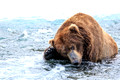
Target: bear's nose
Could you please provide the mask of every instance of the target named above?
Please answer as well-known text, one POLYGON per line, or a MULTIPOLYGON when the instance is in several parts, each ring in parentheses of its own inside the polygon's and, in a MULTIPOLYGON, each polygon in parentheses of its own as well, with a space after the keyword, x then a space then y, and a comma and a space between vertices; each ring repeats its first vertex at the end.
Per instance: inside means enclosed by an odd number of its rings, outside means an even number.
POLYGON ((76 60, 71 63, 74 65, 78 65, 80 63, 76 60))

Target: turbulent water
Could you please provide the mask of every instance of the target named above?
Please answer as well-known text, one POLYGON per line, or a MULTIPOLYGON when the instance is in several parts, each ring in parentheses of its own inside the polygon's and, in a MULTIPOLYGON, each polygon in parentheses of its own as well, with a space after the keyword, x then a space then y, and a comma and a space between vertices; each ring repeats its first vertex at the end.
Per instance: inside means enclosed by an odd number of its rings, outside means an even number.
MULTIPOLYGON (((32 18, 27 19, 25 18, 19 18, 17 19, 8 20, 10 19, 4 19, 0 20, 0 80, 120 80, 120 54, 119 54, 113 59, 104 61, 101 63, 84 62, 79 66, 75 66, 73 65, 68 61, 57 60, 45 61, 43 57, 43 50, 49 46, 48 41, 50 39, 54 38, 54 36, 59 26, 65 21, 60 19, 53 21, 48 21, 44 19, 32 18)), ((120 18, 116 17, 116 15, 110 15, 112 16, 108 16, 101 18, 95 16, 95 18, 106 32, 110 34, 115 40, 116 41, 119 48, 120 48, 120 18)))

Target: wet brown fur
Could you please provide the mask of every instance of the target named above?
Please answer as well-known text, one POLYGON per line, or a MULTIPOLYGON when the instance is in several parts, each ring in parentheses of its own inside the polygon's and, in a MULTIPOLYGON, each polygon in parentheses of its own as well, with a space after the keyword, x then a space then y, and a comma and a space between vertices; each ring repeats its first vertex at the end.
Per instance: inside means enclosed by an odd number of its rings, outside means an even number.
POLYGON ((98 61, 106 58, 110 58, 116 55, 118 52, 117 44, 116 43, 111 36, 110 36, 104 31, 103 30, 97 22, 90 16, 82 13, 78 13, 67 20, 61 25, 56 34, 54 39, 50 41, 51 45, 56 48, 59 53, 63 56, 66 57, 66 55, 65 54, 70 53, 69 52, 71 47, 71 46, 75 46, 75 50, 79 53, 83 55, 83 59, 88 60, 93 62, 97 62, 98 61), (69 27, 70 29, 71 24, 73 24, 77 26, 79 28, 74 28, 70 30, 69 27), (64 48, 65 45, 65 50, 64 48), (64 53, 65 53, 64 55, 63 53, 64 53))

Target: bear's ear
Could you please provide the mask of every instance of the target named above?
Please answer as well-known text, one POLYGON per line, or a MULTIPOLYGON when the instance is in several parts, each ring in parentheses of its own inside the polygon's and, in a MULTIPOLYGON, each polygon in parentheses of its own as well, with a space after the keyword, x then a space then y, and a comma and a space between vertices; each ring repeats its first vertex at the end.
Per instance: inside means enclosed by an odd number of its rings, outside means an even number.
POLYGON ((49 44, 51 44, 51 46, 54 46, 54 39, 50 39, 52 40, 49 40, 49 44))
POLYGON ((78 32, 79 34, 79 29, 77 25, 75 24, 71 24, 68 29, 72 32, 78 32))

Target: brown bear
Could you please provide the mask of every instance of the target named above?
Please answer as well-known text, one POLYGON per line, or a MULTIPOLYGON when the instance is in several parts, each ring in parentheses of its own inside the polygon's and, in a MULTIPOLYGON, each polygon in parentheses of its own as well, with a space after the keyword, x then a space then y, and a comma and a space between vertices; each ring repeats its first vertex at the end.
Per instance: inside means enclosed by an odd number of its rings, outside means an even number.
POLYGON ((51 44, 52 48, 47 48, 49 49, 45 50, 44 58, 48 60, 52 58, 61 59, 68 59, 74 64, 80 64, 82 60, 92 61, 93 62, 97 62, 107 58, 111 58, 115 56, 118 52, 118 48, 116 43, 111 36, 106 33, 100 26, 95 19, 94 19, 90 16, 86 14, 82 13, 78 13, 76 14, 67 20, 61 25, 56 34, 54 38, 48 42, 51 44), (48 51, 52 50, 51 51, 51 52, 48 51))

